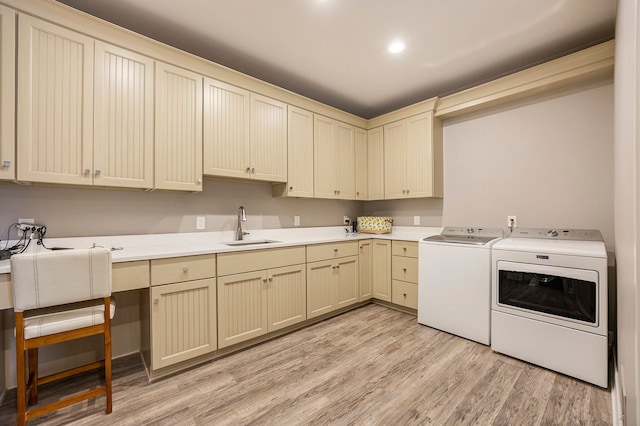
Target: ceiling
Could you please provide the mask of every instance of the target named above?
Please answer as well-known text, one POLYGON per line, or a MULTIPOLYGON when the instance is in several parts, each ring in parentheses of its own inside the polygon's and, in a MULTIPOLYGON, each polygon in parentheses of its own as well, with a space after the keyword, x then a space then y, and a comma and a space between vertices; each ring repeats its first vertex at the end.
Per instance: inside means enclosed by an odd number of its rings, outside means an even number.
POLYGON ((263 0, 58 0, 63 3, 139 33, 297 93, 365 118, 370 118, 437 95, 442 96, 582 48, 613 38, 615 26, 616 0, 263 0), (387 46, 396 38, 404 41, 407 49, 395 55, 388 52, 387 46))

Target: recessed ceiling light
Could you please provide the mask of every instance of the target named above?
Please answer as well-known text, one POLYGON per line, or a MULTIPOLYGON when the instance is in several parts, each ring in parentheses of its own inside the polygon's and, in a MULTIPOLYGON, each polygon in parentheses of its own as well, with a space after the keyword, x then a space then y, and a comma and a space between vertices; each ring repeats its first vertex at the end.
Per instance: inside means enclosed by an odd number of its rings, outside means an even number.
POLYGON ((389 51, 390 52, 395 54, 396 53, 402 52, 405 48, 405 44, 401 41, 395 41, 390 44, 388 49, 389 51))

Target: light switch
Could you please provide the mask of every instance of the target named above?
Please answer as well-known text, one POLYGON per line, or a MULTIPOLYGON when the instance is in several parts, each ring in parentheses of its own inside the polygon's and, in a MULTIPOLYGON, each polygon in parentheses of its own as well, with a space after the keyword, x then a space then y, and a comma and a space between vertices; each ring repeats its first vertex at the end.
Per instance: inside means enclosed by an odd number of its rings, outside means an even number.
POLYGON ((294 215, 294 226, 298 227, 299 225, 300 227, 300 216, 296 215, 295 217, 294 215))
POLYGON ((414 225, 420 225, 420 216, 414 216, 414 225))

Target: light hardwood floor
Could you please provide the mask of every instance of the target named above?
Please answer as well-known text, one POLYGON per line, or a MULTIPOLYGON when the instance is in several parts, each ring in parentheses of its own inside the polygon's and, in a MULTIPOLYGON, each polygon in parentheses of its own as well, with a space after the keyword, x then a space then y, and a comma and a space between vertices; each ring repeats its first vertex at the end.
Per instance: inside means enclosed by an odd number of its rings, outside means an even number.
MULTIPOLYGON (((113 414, 104 415, 104 397, 70 407, 29 423, 48 425, 72 424, 91 425, 221 425, 234 424, 301 425, 327 424, 334 425, 407 425, 411 424, 492 425, 604 425, 612 423, 610 391, 492 352, 488 347, 416 324, 416 317, 377 305, 369 305, 288 335, 154 383, 149 384, 138 355, 114 360, 113 414)), ((10 391, 0 409, 0 424, 15 424, 15 391, 10 391)), ((55 396, 56 389, 44 386, 40 392, 41 400, 55 396)), ((94 373, 82 378, 85 383, 97 380, 94 373)))

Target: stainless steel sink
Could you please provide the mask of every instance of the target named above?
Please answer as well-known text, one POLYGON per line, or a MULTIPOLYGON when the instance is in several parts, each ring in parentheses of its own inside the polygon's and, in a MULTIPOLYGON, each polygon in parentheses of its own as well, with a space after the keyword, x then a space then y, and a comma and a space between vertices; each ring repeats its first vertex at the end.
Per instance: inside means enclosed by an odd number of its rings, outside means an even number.
POLYGON ((241 240, 223 243, 224 245, 231 246, 242 246, 257 245, 261 245, 282 242, 280 241, 264 239, 260 239, 262 240, 241 240))

